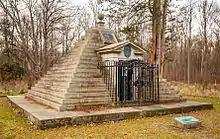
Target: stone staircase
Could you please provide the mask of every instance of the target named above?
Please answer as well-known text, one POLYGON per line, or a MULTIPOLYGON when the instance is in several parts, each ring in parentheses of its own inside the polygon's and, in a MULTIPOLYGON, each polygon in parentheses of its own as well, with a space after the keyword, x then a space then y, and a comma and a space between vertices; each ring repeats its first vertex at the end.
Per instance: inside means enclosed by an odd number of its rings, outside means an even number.
POLYGON ((28 97, 36 101, 49 106, 60 111, 62 111, 92 107, 99 105, 105 105, 109 104, 110 98, 109 93, 107 90, 101 74, 97 66, 98 62, 98 58, 96 54, 95 49, 103 45, 95 43, 91 40, 84 40, 84 41, 77 43, 71 53, 65 57, 62 57, 59 62, 52 67, 47 73, 47 74, 40 79, 37 84, 28 91, 27 97, 28 97))
POLYGON ((172 87, 171 83, 167 82, 167 80, 165 79, 160 79, 159 83, 160 85, 160 101, 161 103, 166 102, 176 102, 185 101, 179 93, 179 90, 172 87))

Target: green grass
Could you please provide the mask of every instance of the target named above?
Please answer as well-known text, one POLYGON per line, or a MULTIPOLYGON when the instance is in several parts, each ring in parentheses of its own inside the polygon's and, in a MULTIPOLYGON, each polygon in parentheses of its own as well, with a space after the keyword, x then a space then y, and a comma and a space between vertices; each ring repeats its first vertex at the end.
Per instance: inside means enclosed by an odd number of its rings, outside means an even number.
POLYGON ((19 90, 15 89, 13 90, 0 90, 0 96, 7 96, 14 95, 18 95, 23 93, 23 90, 19 90))
POLYGON ((190 100, 193 100, 206 102, 210 102, 214 104, 215 109, 181 114, 175 114, 171 115, 150 117, 135 119, 131 119, 117 122, 113 122, 97 124, 92 124, 76 126, 70 126, 53 129, 43 130, 38 130, 33 127, 28 121, 21 117, 21 114, 17 113, 10 108, 5 98, 0 98, 0 137, 9 139, 16 138, 25 138, 29 139, 34 138, 48 138, 52 139, 61 138, 59 139, 68 138, 105 138, 156 138, 160 139, 169 138, 197 138, 205 138, 209 139, 214 138, 220 138, 220 109, 219 105, 220 103, 219 99, 211 98, 205 98, 191 97, 190 100), (195 117, 202 121, 202 127, 194 129, 183 130, 173 126, 172 120, 174 117, 185 116, 190 115, 195 117))

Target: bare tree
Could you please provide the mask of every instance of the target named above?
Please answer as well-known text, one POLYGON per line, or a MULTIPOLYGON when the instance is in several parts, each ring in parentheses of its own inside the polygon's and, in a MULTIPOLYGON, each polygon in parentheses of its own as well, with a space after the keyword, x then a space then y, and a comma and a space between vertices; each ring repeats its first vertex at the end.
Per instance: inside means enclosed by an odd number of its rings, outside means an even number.
POLYGON ((61 39, 64 34, 65 38, 65 45, 66 51, 68 51, 74 36, 68 34, 74 34, 73 31, 74 25, 69 22, 64 22, 62 21, 72 20, 79 12, 79 8, 71 6, 67 1, 63 0, 9 0, 6 1, 0 0, 0 8, 6 15, 7 13, 8 20, 12 25, 14 29, 10 31, 10 35, 13 36, 13 40, 17 47, 13 47, 14 51, 17 51, 17 54, 28 70, 30 74, 34 75, 35 77, 39 77, 43 72, 44 74, 56 57, 56 53, 60 53, 59 51, 61 44, 60 37, 61 39), (64 29, 65 33, 60 35, 55 33, 63 29, 64 29))

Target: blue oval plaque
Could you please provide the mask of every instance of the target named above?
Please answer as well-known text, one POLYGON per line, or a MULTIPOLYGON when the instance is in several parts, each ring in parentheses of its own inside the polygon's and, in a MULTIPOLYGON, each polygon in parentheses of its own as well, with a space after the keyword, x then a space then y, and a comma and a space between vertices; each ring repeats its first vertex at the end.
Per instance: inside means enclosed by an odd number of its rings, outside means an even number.
POLYGON ((124 53, 125 57, 129 58, 131 55, 131 47, 129 46, 125 46, 124 49, 124 53))

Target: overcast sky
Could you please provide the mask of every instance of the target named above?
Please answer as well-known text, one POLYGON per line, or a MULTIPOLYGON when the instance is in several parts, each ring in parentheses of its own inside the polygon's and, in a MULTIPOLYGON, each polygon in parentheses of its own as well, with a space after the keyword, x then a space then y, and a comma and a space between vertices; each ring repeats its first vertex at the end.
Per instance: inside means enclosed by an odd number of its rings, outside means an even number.
POLYGON ((89 0, 72 0, 72 3, 75 5, 86 5, 87 4, 89 0))
MULTIPOLYGON (((72 3, 75 5, 84 5, 88 4, 89 0, 72 0, 72 3)), ((216 1, 220 6, 220 0, 213 0, 216 1)), ((212 0, 210 0, 210 1, 211 1, 212 0)))

